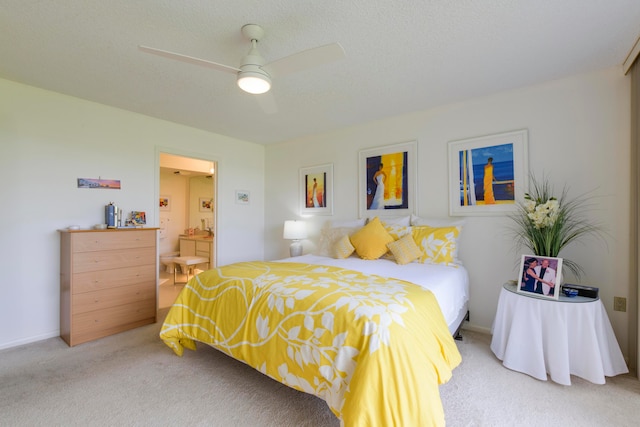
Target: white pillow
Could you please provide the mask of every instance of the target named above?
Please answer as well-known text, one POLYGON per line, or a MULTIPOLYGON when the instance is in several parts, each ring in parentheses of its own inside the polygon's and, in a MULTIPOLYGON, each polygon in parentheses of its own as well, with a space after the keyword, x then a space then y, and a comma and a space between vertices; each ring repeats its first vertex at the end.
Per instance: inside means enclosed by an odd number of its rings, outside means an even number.
POLYGON ((325 228, 321 230, 320 242, 319 243, 318 248, 315 254, 319 256, 332 257, 334 256, 334 248, 341 238, 352 234, 362 227, 333 227, 331 228, 325 228))
POLYGON ((407 215, 408 216, 386 217, 380 217, 380 219, 383 224, 383 225, 390 226, 396 226, 407 227, 411 225, 410 222, 411 216, 407 215))
POLYGON ((441 218, 423 218, 412 214, 410 218, 410 225, 415 226, 445 227, 465 226, 465 219, 441 218))
POLYGON ((347 220, 343 220, 331 221, 329 227, 329 228, 348 227, 359 227, 357 228, 364 226, 365 224, 366 218, 361 218, 363 219, 347 220))

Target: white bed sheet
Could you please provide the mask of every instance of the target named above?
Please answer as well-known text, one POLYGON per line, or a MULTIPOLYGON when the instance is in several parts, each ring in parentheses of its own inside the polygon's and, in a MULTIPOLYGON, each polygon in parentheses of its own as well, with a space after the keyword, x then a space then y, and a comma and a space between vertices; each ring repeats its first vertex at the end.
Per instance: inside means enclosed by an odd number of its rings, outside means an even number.
POLYGON ((401 265, 392 260, 385 259, 371 260, 365 260, 355 257, 351 257, 344 259, 337 259, 316 255, 309 254, 301 256, 277 260, 281 262, 295 262, 320 265, 329 265, 353 270, 368 274, 373 274, 385 277, 390 277, 414 283, 434 293, 449 328, 456 327, 461 309, 466 306, 469 296, 469 279, 467 270, 461 265, 454 267, 439 265, 412 263, 401 265))

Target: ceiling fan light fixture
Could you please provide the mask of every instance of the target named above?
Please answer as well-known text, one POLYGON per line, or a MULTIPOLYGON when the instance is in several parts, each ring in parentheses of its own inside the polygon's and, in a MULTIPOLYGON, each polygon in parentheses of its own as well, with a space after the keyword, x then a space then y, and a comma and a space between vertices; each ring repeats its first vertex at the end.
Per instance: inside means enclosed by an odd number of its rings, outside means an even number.
POLYGON ((271 80, 267 74, 259 71, 242 71, 238 73, 237 85, 243 90, 251 94, 262 94, 268 92, 271 87, 271 80))

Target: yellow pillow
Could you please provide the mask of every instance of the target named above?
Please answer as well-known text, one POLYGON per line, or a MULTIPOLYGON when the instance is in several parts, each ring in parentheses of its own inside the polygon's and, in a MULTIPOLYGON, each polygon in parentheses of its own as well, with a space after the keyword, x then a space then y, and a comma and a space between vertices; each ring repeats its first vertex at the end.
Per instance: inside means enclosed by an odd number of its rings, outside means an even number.
POLYGON ((348 235, 345 235, 341 238, 340 238, 333 248, 334 258, 340 259, 344 259, 348 257, 353 253, 355 249, 351 243, 348 235))
POLYGON ((385 230, 378 217, 375 217, 373 220, 356 232, 350 236, 350 240, 355 249, 356 253, 363 259, 370 260, 378 259, 387 252, 387 244, 394 241, 393 237, 385 230))
MULTIPOLYGON (((411 235, 411 226, 398 225, 390 224, 384 220, 381 220, 381 223, 394 240, 394 241, 399 239, 406 235, 411 235)), ((393 260, 394 256, 392 252, 390 253, 386 253, 382 258, 393 260)))
POLYGON ((420 249, 415 243, 411 234, 408 234, 403 237, 391 243, 387 244, 387 246, 393 255, 398 265, 405 265, 417 259, 423 255, 422 251, 420 249))
POLYGON ((450 265, 455 265, 457 261, 457 240, 460 234, 461 226, 444 227, 414 226, 412 232, 413 238, 417 245, 422 250, 423 254, 417 261, 421 263, 428 263, 450 265))

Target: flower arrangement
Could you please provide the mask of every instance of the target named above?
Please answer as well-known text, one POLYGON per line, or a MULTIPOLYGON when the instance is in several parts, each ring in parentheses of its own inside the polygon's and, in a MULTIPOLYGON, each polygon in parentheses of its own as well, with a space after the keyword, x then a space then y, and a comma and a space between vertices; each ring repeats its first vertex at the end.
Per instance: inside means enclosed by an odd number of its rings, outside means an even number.
MULTIPOLYGON (((569 244, 590 234, 600 234, 600 227, 585 220, 584 213, 587 209, 589 198, 582 197, 574 199, 569 199, 566 186, 559 199, 553 196, 553 189, 547 180, 539 182, 532 176, 530 180, 531 191, 525 194, 523 202, 518 204, 518 211, 512 218, 514 222, 514 230, 517 238, 516 243, 529 249, 537 256, 558 257, 561 250, 569 244)), ((573 272, 579 280, 584 271, 581 266, 571 260, 563 259, 563 265, 573 272)))

